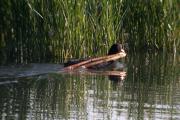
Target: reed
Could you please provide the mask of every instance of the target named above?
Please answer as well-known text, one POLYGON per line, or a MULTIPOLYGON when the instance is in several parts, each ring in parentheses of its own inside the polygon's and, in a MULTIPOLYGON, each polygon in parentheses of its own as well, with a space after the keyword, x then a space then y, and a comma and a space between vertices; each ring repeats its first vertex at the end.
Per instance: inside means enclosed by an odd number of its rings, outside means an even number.
POLYGON ((45 62, 62 62, 69 58, 76 58, 101 55, 106 53, 111 44, 115 42, 128 43, 131 51, 136 52, 139 50, 148 50, 146 49, 169 51, 174 51, 174 53, 179 50, 179 30, 180 16, 179 18, 180 2, 177 0, 166 0, 162 1, 158 0, 154 1, 130 0, 82 0, 74 1, 54 0, 50 1, 46 0, 37 0, 39 1, 31 0, 1 0, 0 3, 1 6, 0 11, 1 20, 0 25, 0 64, 13 63, 45 62))
POLYGON ((176 1, 167 0, 163 1, 143 1, 145 2, 139 1, 135 1, 133 2, 129 0, 123 2, 123 10, 121 11, 125 11, 128 7, 128 11, 122 21, 123 21, 123 28, 126 32, 130 34, 129 42, 131 46, 129 47, 136 49, 145 49, 149 48, 154 50, 155 49, 160 49, 167 50, 173 49, 172 43, 175 39, 170 38, 171 34, 175 28, 171 28, 176 26, 172 25, 175 24, 173 23, 179 20, 173 16, 176 16, 173 13, 179 9, 174 7, 177 7, 178 2, 176 1))

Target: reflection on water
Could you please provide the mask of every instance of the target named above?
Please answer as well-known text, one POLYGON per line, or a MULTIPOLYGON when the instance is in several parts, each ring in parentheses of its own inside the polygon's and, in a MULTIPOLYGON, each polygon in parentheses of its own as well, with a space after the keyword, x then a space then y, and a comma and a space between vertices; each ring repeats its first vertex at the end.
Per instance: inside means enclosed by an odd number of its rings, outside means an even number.
MULTIPOLYGON (((104 120, 109 119, 120 120, 127 119, 159 119, 163 120, 170 119, 180 119, 180 84, 179 69, 177 61, 178 57, 174 60, 170 55, 160 55, 145 54, 141 55, 128 56, 125 62, 127 65, 126 76, 124 80, 117 80, 118 78, 101 74, 84 74, 52 73, 27 77, 23 76, 19 77, 1 77, 0 92, 0 116, 2 120, 8 119, 35 119, 39 120, 50 119, 100 119, 104 120)), ((58 70, 52 66, 48 69, 50 72, 58 70)))
POLYGON ((45 74, 49 73, 56 72, 61 69, 62 69, 63 65, 53 64, 39 64, 31 63, 33 64, 22 65, 18 65, 4 66, 0 66, 0 79, 3 78, 10 78, 25 77, 38 75, 45 74))

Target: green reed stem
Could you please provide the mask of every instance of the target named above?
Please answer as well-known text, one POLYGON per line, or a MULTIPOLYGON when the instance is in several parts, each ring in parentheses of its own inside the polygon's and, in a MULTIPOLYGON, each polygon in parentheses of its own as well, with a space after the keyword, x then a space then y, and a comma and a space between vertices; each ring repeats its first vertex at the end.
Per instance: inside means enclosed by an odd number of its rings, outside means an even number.
POLYGON ((129 44, 130 51, 136 52, 140 50, 155 50, 172 51, 177 53, 179 49, 179 30, 180 26, 179 17, 180 4, 178 0, 151 1, 121 0, 123 1, 115 0, 81 0, 77 1, 51 0, 53 1, 41 0, 36 1, 34 0, 15 0, 11 1, 1 0, 0 5, 2 5, 0 11, 0 15, 2 19, 0 25, 0 56, 1 58, 0 63, 17 63, 40 62, 62 62, 69 58, 76 58, 101 55, 106 54, 111 45, 116 42, 125 43, 129 44))

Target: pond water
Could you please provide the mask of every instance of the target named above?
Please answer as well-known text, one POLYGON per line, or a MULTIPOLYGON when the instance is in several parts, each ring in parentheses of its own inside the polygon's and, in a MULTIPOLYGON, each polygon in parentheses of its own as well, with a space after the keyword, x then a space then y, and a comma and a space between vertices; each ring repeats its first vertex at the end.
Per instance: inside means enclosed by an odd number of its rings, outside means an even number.
POLYGON ((30 64, 26 65, 4 66, 0 66, 0 119, 5 120, 36 120, 61 120, 66 119, 77 120, 82 119, 93 120, 125 120, 134 119, 138 120, 142 119, 173 120, 180 119, 180 77, 179 56, 174 56, 170 54, 167 55, 163 54, 152 54, 142 54, 128 55, 125 60, 120 61, 124 64, 124 68, 118 73, 125 73, 119 76, 107 75, 107 71, 91 72, 82 70, 75 72, 66 73, 59 71, 62 67, 62 65, 52 64, 30 64))

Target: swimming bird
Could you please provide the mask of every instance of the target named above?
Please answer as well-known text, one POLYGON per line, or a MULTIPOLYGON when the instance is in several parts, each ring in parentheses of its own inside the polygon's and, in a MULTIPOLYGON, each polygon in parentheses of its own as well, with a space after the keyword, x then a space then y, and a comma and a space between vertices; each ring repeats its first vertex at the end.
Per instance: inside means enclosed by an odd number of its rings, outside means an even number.
POLYGON ((116 66, 117 64, 117 59, 121 58, 126 56, 126 54, 122 46, 122 44, 116 43, 112 45, 109 50, 107 55, 103 57, 95 58, 83 59, 79 60, 75 59, 77 60, 71 60, 65 63, 64 62, 64 67, 72 66, 75 65, 79 67, 80 66, 82 66, 89 69, 103 69, 111 67, 111 68, 114 67, 118 67, 116 66), (120 55, 122 56, 119 56, 120 55))

